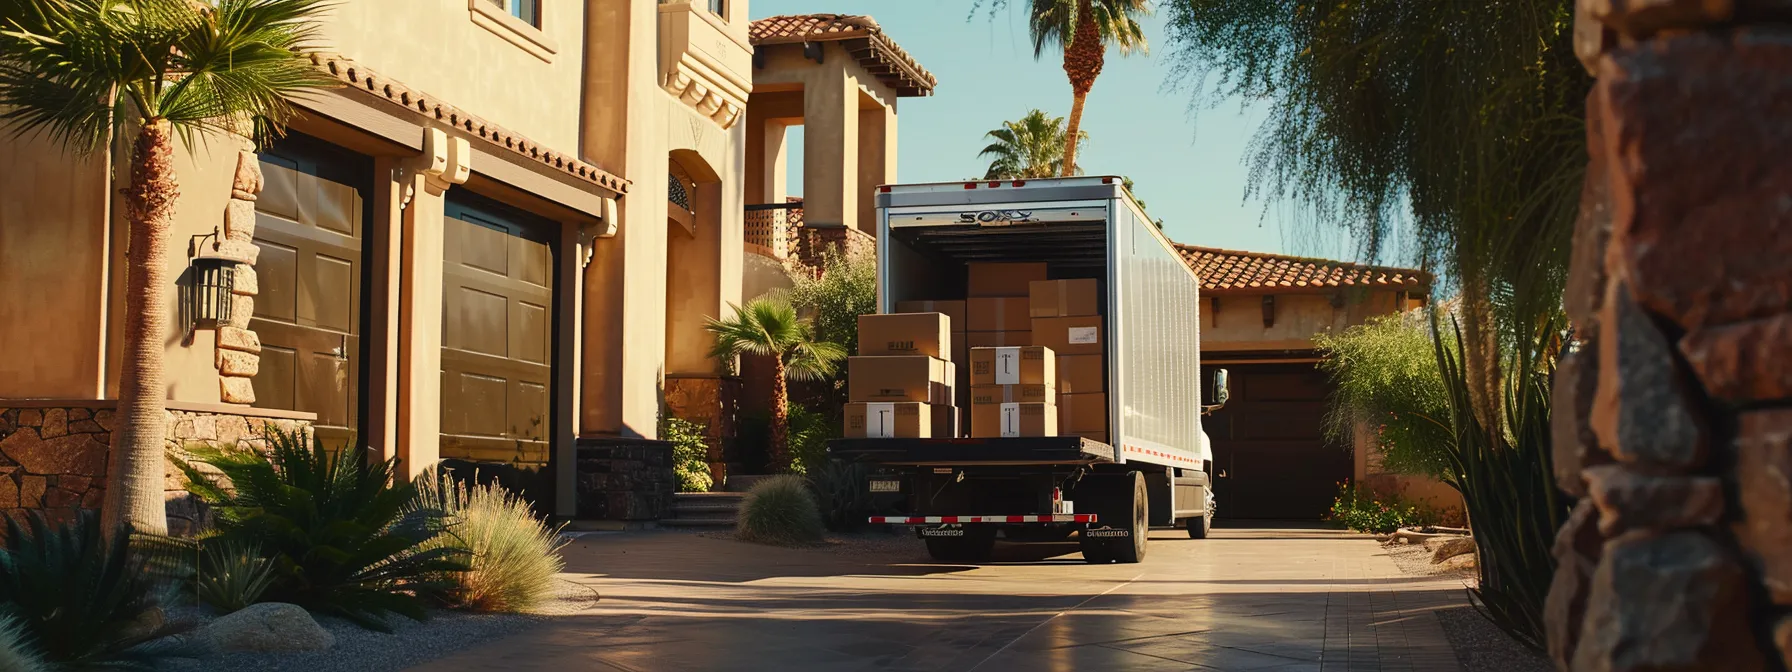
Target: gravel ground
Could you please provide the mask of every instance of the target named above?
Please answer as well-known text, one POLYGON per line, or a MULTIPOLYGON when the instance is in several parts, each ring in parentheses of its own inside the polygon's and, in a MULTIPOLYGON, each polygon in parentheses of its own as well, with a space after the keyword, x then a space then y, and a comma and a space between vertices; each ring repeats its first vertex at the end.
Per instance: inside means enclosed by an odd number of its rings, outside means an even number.
MULTIPOLYGON (((1473 607, 1465 604, 1459 608, 1446 609, 1436 612, 1442 628, 1465 672, 1550 672, 1552 667, 1546 656, 1526 648, 1507 635, 1473 607)), ((1460 578, 1466 588, 1474 585, 1477 575, 1473 555, 1460 556, 1444 563, 1431 564, 1432 552, 1422 545, 1384 542, 1383 547, 1389 556, 1402 571, 1413 576, 1460 578)))

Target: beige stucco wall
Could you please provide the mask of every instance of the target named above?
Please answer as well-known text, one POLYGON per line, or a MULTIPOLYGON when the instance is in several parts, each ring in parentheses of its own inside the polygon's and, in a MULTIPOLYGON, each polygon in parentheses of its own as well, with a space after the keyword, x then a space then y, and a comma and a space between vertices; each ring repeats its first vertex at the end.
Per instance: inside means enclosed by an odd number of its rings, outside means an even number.
POLYGON ((470 2, 490 3, 486 0, 352 0, 335 4, 324 24, 321 36, 326 48, 363 63, 382 74, 559 151, 571 151, 578 146, 586 4, 578 0, 542 0, 541 32, 558 50, 545 60, 476 22, 469 11, 470 2))
POLYGON ((1275 296, 1275 318, 1272 326, 1264 327, 1261 295, 1219 295, 1219 310, 1214 310, 1210 301, 1213 296, 1204 296, 1201 308, 1201 347, 1203 351, 1300 350, 1312 348, 1312 335, 1360 324, 1371 317, 1395 312, 1396 293, 1391 291, 1354 292, 1346 291, 1343 307, 1333 307, 1330 294, 1285 294, 1275 296))
POLYGON ((778 290, 787 290, 793 286, 780 261, 760 254, 748 253, 743 255, 744 268, 742 288, 742 299, 750 300, 778 290))
POLYGON ((772 202, 785 188, 774 175, 784 160, 802 160, 804 167, 803 199, 806 225, 843 225, 869 231, 874 229, 874 187, 896 181, 896 92, 871 74, 838 42, 822 42, 822 63, 803 57, 801 45, 778 45, 767 49, 754 78, 756 97, 748 122, 758 136, 751 151, 755 169, 749 185, 756 202, 772 202), (800 115, 804 131, 804 156, 781 159, 783 134, 777 130, 800 115), (792 109, 799 99, 784 94, 801 90, 800 109, 792 109))

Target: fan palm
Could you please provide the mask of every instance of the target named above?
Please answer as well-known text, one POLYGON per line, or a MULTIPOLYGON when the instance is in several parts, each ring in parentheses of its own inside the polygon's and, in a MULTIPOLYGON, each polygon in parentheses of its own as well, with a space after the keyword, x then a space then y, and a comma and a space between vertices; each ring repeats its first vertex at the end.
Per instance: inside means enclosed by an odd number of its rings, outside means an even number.
MULTIPOLYGON (((1062 172, 1067 137, 1064 118, 1051 116, 1035 108, 1018 120, 1002 122, 1002 127, 988 132, 985 137, 993 141, 978 154, 979 158, 993 157, 984 179, 1030 179, 1056 176, 1062 172)), ((1087 133, 1079 133, 1079 144, 1087 141, 1087 133)), ((1073 172, 1081 174, 1080 169, 1073 172)))
POLYGON ((811 322, 799 318, 789 301, 773 297, 761 297, 747 302, 744 306, 730 304, 736 314, 728 320, 711 319, 706 328, 717 337, 711 355, 719 360, 730 361, 739 355, 750 354, 770 357, 773 364, 772 386, 771 455, 773 468, 787 472, 791 463, 789 444, 789 417, 787 379, 807 380, 823 378, 832 374, 838 362, 846 356, 846 350, 838 344, 817 339, 811 322))
POLYGON ((70 151, 85 153, 104 149, 113 137, 131 138, 129 186, 123 190, 129 229, 123 349, 118 406, 120 428, 112 444, 102 522, 111 530, 126 525, 150 534, 166 532, 163 495, 164 385, 162 363, 167 326, 168 240, 180 194, 173 155, 176 138, 190 148, 198 136, 214 133, 276 132, 293 111, 288 96, 329 83, 300 52, 312 44, 324 0, 219 0, 213 5, 187 0, 9 0, 0 10, 0 118, 15 134, 42 133, 70 151))

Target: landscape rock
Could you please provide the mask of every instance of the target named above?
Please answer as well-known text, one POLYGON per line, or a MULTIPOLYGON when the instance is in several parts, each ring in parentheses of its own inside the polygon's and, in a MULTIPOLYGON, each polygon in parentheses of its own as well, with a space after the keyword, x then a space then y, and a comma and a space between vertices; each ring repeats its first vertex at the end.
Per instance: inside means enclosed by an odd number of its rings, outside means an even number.
POLYGON ((1599 440, 1590 423, 1590 415, 1599 382, 1598 353, 1587 347, 1565 353, 1558 359, 1556 375, 1551 395, 1552 461, 1557 486, 1565 492, 1576 497, 1586 496, 1586 484, 1581 472, 1588 467, 1609 463, 1613 459, 1598 446, 1599 440))
MULTIPOLYGON (((1564 290, 1564 308, 1575 332, 1575 338, 1583 342, 1592 342, 1598 336, 1598 319, 1607 283, 1606 263, 1612 225, 1612 204, 1609 169, 1613 161, 1602 132, 1604 110, 1600 98, 1590 92, 1585 103, 1587 123, 1586 137, 1589 159, 1583 183, 1583 189, 1570 247, 1570 264, 1564 290)), ((1611 32, 1594 20, 1602 35, 1611 32)), ((1577 18, 1577 32, 1581 21, 1577 18)))
POLYGON ((1582 499, 1557 534, 1552 550, 1557 566, 1545 603, 1544 622, 1549 654, 1557 669, 1567 670, 1580 634, 1592 578, 1602 553, 1604 538, 1598 531, 1596 523, 1598 512, 1592 502, 1582 499))
POLYGON ((1610 283, 1604 309, 1598 355, 1598 380, 1589 422, 1603 448, 1622 462, 1685 468, 1701 466, 1706 458, 1707 448, 1701 419, 1683 392, 1673 349, 1647 313, 1632 299, 1627 282, 1615 281, 1610 283))
POLYGON ((296 605, 281 603, 258 603, 221 617, 205 626, 199 634, 201 638, 215 650, 264 652, 321 650, 331 648, 335 642, 334 636, 320 626, 305 609, 296 605))
POLYGON ((1589 468, 1584 473, 1589 486, 1589 497, 1600 510, 1599 530, 1611 538, 1632 529, 1668 530, 1713 525, 1718 522, 1724 510, 1723 484, 1717 477, 1699 476, 1668 476, 1640 474, 1623 465, 1612 464, 1589 468))
POLYGON ((1733 529, 1744 553, 1756 568, 1771 600, 1779 605, 1792 605, 1792 409, 1773 409, 1740 414, 1736 451, 1736 477, 1738 520, 1733 529))
POLYGON ((1695 329, 1680 341, 1679 348, 1691 368, 1714 398, 1736 404, 1792 398, 1792 313, 1783 313, 1772 317, 1726 325, 1695 329))
POLYGON ((1454 537, 1426 543, 1427 548, 1433 549, 1432 564, 1439 564, 1458 556, 1477 553, 1476 543, 1472 537, 1454 537))
POLYGON ((1745 571, 1716 542, 1699 532, 1684 531, 1665 534, 1631 533, 1609 541, 1592 579, 1585 620, 1570 670, 1719 670, 1751 672, 1765 667, 1750 624, 1745 571))

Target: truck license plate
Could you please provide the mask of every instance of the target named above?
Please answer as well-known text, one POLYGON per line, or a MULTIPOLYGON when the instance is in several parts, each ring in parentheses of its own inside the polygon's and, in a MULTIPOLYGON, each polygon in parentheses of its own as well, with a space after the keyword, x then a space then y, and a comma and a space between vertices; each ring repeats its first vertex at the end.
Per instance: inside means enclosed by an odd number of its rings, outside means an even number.
POLYGON ((899 493, 901 490, 901 482, 898 480, 869 480, 869 491, 873 493, 899 493))

